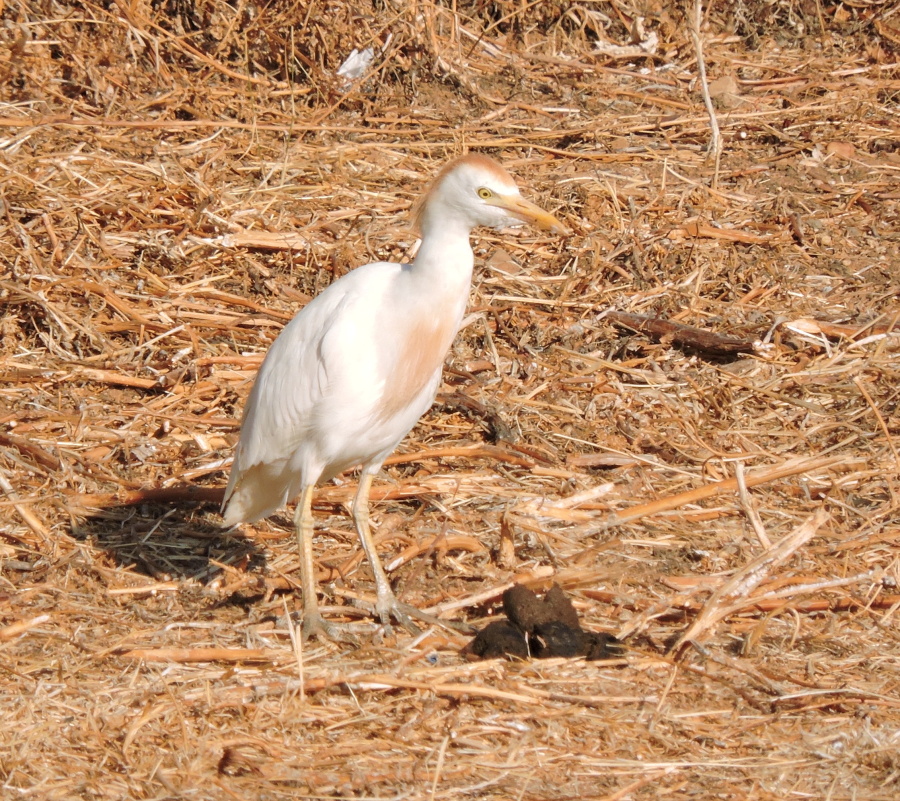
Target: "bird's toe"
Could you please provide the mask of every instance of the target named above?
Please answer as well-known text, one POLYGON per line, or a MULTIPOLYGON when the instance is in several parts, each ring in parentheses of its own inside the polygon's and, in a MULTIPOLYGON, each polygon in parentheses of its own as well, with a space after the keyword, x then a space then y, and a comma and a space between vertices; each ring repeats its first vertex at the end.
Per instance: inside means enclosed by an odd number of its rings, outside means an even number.
POLYGON ((410 612, 416 612, 415 608, 399 602, 392 592, 379 593, 374 610, 386 633, 390 634, 392 630, 391 619, 395 620, 401 627, 411 634, 416 635, 422 631, 412 622, 410 612))
POLYGON ((341 642, 355 647, 359 645, 356 637, 352 634, 347 626, 327 622, 319 613, 303 616, 301 632, 304 642, 313 638, 328 640, 334 642, 341 642))
POLYGON ((406 605, 396 602, 392 611, 392 615, 401 626, 409 633, 413 635, 417 635, 421 633, 421 629, 415 625, 407 611, 410 607, 406 605))

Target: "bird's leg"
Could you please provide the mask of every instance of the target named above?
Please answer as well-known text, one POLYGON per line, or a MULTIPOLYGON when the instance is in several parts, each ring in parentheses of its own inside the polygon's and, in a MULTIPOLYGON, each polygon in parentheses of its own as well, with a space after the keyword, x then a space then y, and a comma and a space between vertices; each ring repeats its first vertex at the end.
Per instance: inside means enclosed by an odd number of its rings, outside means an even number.
POLYGON ((353 638, 341 630, 339 626, 326 623, 319 611, 317 592, 317 584, 313 556, 314 521, 311 510, 314 486, 309 485, 303 487, 295 512, 294 521, 300 553, 303 609, 302 618, 302 638, 307 639, 313 636, 319 636, 334 640, 340 640, 353 642, 353 638))
POLYGON ((420 632, 411 621, 402 604, 397 601, 378 555, 369 522, 369 497, 373 476, 371 472, 363 471, 360 477, 358 489, 353 501, 352 514, 362 546, 374 573, 377 594, 375 610, 382 624, 388 629, 391 615, 407 630, 416 633, 420 632))

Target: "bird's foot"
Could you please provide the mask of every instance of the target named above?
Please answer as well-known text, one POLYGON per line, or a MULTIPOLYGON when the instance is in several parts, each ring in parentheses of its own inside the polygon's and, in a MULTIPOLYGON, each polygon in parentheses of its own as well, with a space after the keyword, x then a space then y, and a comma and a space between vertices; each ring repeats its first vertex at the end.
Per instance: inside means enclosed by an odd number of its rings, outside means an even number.
POLYGON ((375 606, 375 610, 386 632, 390 633, 391 628, 390 623, 391 617, 395 620, 410 634, 417 635, 421 633, 421 629, 414 623, 413 619, 431 625, 459 632, 469 633, 474 630, 468 624, 454 623, 440 619, 411 605, 399 602, 392 594, 385 598, 379 599, 375 606))
POLYGON ((413 618, 427 624, 453 631, 459 633, 470 634, 475 632, 475 627, 465 622, 444 620, 436 616, 423 611, 412 605, 404 604, 398 602, 398 605, 408 618, 413 618))
POLYGON ((313 638, 329 640, 333 642, 339 642, 354 646, 359 644, 356 638, 350 631, 347 625, 329 623, 317 611, 303 614, 301 633, 303 640, 307 641, 313 638))
POLYGON ((410 613, 419 611, 408 605, 400 603, 391 591, 384 593, 379 593, 374 610, 383 627, 386 634, 392 633, 391 619, 393 619, 410 634, 417 635, 422 631, 412 622, 410 613))

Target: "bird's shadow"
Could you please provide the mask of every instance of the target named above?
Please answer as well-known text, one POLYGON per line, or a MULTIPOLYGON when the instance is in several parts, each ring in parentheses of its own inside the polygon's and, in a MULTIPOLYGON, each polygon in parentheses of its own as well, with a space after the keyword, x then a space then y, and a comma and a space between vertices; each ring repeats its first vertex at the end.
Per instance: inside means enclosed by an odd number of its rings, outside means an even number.
POLYGON ((192 579, 204 586, 229 571, 228 566, 240 572, 262 575, 266 571, 265 549, 236 530, 223 528, 211 505, 175 506, 145 502, 137 506, 125 505, 107 507, 77 521, 72 530, 73 537, 77 540, 91 543, 105 554, 118 568, 161 581, 192 579))

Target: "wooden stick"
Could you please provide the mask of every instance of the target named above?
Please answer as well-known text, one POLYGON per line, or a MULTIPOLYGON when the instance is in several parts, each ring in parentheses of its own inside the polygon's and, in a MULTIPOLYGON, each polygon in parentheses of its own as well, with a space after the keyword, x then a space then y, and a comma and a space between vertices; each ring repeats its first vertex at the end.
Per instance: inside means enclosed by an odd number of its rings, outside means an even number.
POLYGON ((814 514, 776 545, 753 560, 741 569, 714 591, 694 621, 678 640, 672 650, 677 654, 682 653, 686 644, 699 638, 721 620, 746 603, 748 595, 759 585, 772 569, 786 560, 816 534, 818 529, 831 517, 824 508, 820 508, 814 514), (740 597, 740 603, 736 606, 734 601, 740 597))
MULTIPOLYGON (((463 550, 474 553, 486 550, 485 544, 475 537, 463 535, 449 536, 437 535, 429 539, 409 546, 387 564, 384 565, 386 572, 392 572, 421 554, 433 551, 443 552, 463 550)), ((358 552, 360 562, 362 558, 362 552, 358 552)))
POLYGON ((488 445, 476 445, 474 446, 460 446, 441 448, 419 451, 408 454, 397 454, 386 459, 384 465, 402 464, 430 459, 454 457, 467 458, 486 458, 527 468, 535 467, 535 460, 526 458, 501 447, 488 445))
POLYGON ((698 81, 709 118, 711 136, 707 151, 715 160, 715 171, 712 184, 713 189, 717 188, 719 163, 722 150, 722 139, 717 118, 710 94, 706 74, 706 70, 701 32, 701 25, 703 16, 702 7, 702 0, 694 0, 693 7, 693 15, 689 24, 689 32, 694 45, 697 57, 698 75, 698 81))
POLYGON ((31 507, 19 500, 12 486, 6 477, 0 472, 0 487, 9 499, 13 507, 23 520, 33 532, 45 541, 49 536, 49 530, 31 509, 31 507))
POLYGON ((52 617, 46 614, 42 614, 29 619, 16 622, 6 626, 0 629, 0 642, 18 637, 33 628, 49 621, 52 617))
POLYGON ((715 355, 729 355, 755 351, 757 345, 750 340, 722 335, 703 329, 644 315, 613 311, 609 311, 603 316, 619 326, 650 335, 657 339, 670 338, 674 344, 697 349, 715 355))
POLYGON ((863 334, 870 336, 882 336, 893 332, 897 332, 900 327, 900 323, 895 317, 892 321, 884 323, 875 322, 861 325, 836 323, 808 318, 803 318, 798 320, 788 321, 781 325, 788 325, 808 333, 820 333, 829 338, 844 338, 855 339, 863 334))
POLYGON ((760 543, 765 550, 771 548, 772 544, 763 525, 750 496, 746 483, 743 462, 737 461, 735 464, 735 477, 738 487, 739 496, 743 510, 751 525, 760 543))
POLYGON ((120 654, 127 658, 158 662, 171 662, 184 663, 222 661, 229 662, 249 662, 273 661, 281 659, 284 655, 281 651, 262 648, 256 649, 209 647, 200 647, 196 648, 179 648, 133 649, 120 654))
POLYGON ((877 419, 878 424, 887 441, 888 446, 893 454, 896 469, 900 470, 900 456, 895 446, 890 432, 878 408, 873 399, 858 376, 854 376, 852 379, 877 419))
MULTIPOLYGON (((619 525, 695 502, 739 489, 737 478, 730 478, 633 507, 610 516, 605 525, 612 526, 619 525)), ((830 456, 821 458, 803 458, 793 459, 779 466, 757 470, 746 475, 745 482, 748 488, 756 486, 809 471, 830 468, 847 460, 844 456, 830 456)))
POLYGON ((58 470, 62 467, 59 458, 29 440, 28 438, 6 433, 0 431, 0 445, 14 448, 24 455, 30 457, 35 463, 49 470, 58 470))
POLYGON ((739 242, 745 244, 772 244, 772 237, 748 233, 744 231, 728 228, 718 227, 697 222, 688 222, 676 229, 681 231, 693 238, 706 238, 726 241, 739 242))

